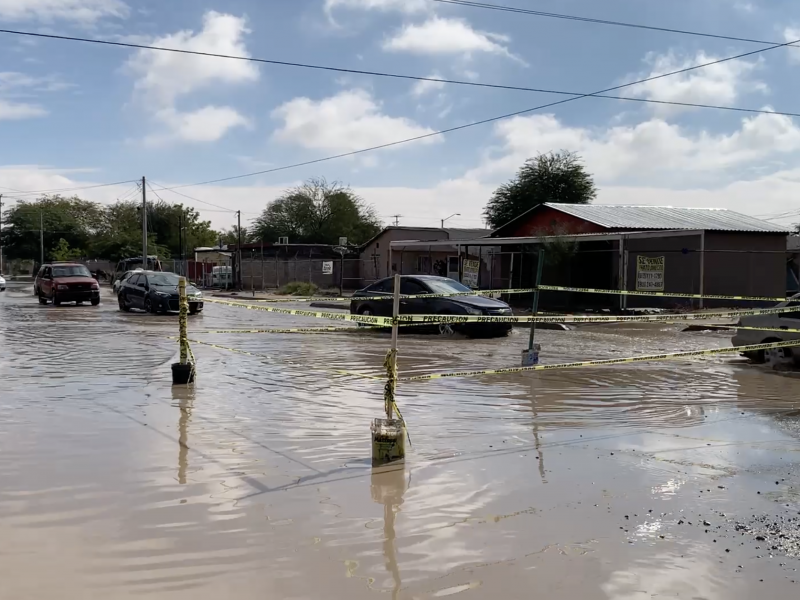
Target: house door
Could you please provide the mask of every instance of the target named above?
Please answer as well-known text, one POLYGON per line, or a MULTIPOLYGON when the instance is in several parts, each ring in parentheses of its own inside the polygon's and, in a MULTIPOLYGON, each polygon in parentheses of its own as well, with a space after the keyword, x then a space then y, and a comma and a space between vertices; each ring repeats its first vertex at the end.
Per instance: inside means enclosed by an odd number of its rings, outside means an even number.
POLYGON ((459 276, 459 256, 449 256, 447 259, 447 277, 448 277, 457 281, 460 281, 459 276))

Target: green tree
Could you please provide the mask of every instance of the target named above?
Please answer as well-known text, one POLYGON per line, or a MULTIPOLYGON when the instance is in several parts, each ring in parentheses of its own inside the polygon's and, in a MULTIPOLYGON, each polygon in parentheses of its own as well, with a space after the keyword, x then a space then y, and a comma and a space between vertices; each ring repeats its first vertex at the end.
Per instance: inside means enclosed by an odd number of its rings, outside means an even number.
MULTIPOLYGON (((234 245, 238 244, 239 238, 239 227, 235 225, 227 229, 222 231, 217 234, 218 238, 217 243, 221 240, 224 245, 234 245)), ((241 227, 241 240, 243 244, 251 241, 252 236, 246 227, 241 227)))
POLYGON ((99 204, 83 200, 77 197, 65 197, 58 195, 43 196, 35 201, 20 201, 5 211, 3 219, 2 241, 6 255, 10 258, 39 260, 42 230, 45 253, 45 260, 53 258, 51 249, 56 248, 62 239, 72 251, 82 255, 86 254, 95 239, 103 217, 103 209, 99 204))
POLYGON ((564 150, 540 155, 526 161, 513 179, 497 188, 485 208, 483 214, 491 227, 498 228, 534 207, 545 202, 583 204, 590 203, 596 196, 597 191, 591 175, 586 171, 579 155, 564 150))
POLYGON ((267 206, 251 227, 251 239, 277 243, 278 238, 286 235, 291 243, 306 243, 337 244, 339 237, 347 237, 349 242, 358 244, 366 241, 380 231, 382 225, 373 208, 348 187, 337 182, 329 183, 324 179, 310 179, 301 185, 290 189, 267 206))
POLYGON ((68 243, 64 238, 60 238, 55 247, 50 250, 50 257, 55 261, 69 261, 81 258, 82 254, 80 250, 72 249, 70 248, 68 243))

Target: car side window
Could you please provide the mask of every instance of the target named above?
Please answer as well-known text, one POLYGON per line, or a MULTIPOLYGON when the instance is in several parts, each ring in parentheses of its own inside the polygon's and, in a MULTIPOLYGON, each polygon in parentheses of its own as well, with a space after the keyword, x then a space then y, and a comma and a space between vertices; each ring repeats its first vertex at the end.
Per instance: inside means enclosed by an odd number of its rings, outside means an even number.
POLYGON ((43 277, 48 279, 51 278, 52 274, 52 271, 50 267, 45 267, 44 270, 43 277))
POLYGON ((368 290, 372 292, 385 293, 393 293, 393 279, 388 279, 374 284, 368 290))
POLYGON ((140 274, 137 284, 139 287, 146 288, 148 284, 147 276, 143 274, 140 274))
POLYGON ((417 282, 410 280, 401 280, 400 291, 401 295, 417 295, 426 294, 430 292, 417 282))
POLYGON ((135 274, 128 278, 127 282, 131 285, 136 285, 140 276, 137 274, 135 274))

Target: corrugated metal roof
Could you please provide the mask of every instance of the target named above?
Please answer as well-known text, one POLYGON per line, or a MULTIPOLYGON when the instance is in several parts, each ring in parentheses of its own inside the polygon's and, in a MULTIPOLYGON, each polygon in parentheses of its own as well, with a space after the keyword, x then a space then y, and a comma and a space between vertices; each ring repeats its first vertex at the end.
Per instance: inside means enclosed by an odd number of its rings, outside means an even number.
POLYGON ((450 240, 468 240, 483 237, 487 237, 491 234, 491 230, 474 228, 445 228, 445 230, 448 234, 450 240))
POLYGON ((764 232, 787 233, 791 230, 784 227, 746 215, 725 209, 709 208, 692 208, 661 206, 641 206, 619 205, 547 203, 544 205, 607 228, 624 229, 689 229, 715 231, 764 232))

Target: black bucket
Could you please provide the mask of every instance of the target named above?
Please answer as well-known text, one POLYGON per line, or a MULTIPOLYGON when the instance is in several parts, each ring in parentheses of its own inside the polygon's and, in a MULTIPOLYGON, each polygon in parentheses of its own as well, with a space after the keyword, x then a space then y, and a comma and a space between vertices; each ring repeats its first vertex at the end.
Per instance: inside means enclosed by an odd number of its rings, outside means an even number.
POLYGON ((195 378, 194 365, 190 363, 185 364, 177 363, 172 363, 172 373, 173 385, 183 385, 193 383, 195 378))

